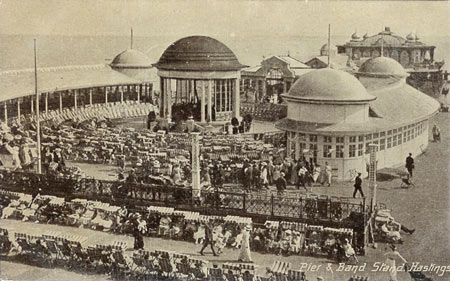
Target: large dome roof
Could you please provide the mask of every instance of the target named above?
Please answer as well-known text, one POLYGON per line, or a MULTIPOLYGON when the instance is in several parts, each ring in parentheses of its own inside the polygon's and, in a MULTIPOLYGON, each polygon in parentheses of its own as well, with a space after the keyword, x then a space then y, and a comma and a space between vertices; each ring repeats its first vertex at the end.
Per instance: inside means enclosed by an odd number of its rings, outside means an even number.
POLYGON ((379 57, 373 58, 368 60, 362 64, 359 70, 359 74, 368 74, 386 76, 392 76, 405 77, 408 75, 400 63, 395 60, 391 58, 385 57, 379 57))
POLYGON ((137 50, 131 49, 122 52, 115 57, 111 63, 110 66, 114 68, 151 68, 152 64, 149 58, 143 53, 137 50))
POLYGON ((367 93, 367 92, 363 85, 352 75, 346 72, 329 68, 325 68, 312 71, 301 76, 293 85, 286 97, 288 98, 308 101, 323 102, 335 102, 339 103, 346 102, 360 102, 374 100, 375 97, 367 93))
POLYGON ((246 66, 240 63, 233 52, 225 45, 219 41, 210 37, 204 36, 189 36, 181 39, 170 45, 164 52, 155 66, 159 69, 170 70, 193 71, 236 71, 246 66))

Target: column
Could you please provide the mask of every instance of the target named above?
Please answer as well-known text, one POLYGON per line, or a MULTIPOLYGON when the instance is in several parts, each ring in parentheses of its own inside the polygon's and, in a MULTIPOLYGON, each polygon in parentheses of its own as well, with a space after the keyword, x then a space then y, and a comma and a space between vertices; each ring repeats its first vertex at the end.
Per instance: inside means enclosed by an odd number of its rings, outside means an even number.
POLYGON ((139 104, 140 100, 140 96, 142 91, 145 86, 142 84, 139 86, 139 88, 137 92, 137 101, 139 104))
POLYGON ((233 104, 232 103, 232 108, 233 114, 232 112, 232 117, 237 118, 239 119, 240 115, 240 98, 239 85, 240 79, 238 78, 237 77, 234 81, 235 85, 234 90, 234 97, 232 98, 233 104))
POLYGON ((5 101, 4 101, 4 116, 5 122, 7 125, 8 121, 7 106, 7 102, 5 101))
POLYGON ((92 107, 92 102, 93 104, 92 100, 93 101, 92 99, 92 95, 93 89, 91 89, 93 88, 89 89, 89 102, 92 107))
POLYGON ((77 103, 78 91, 80 90, 76 89, 74 91, 74 107, 76 111, 77 109, 77 103))
MULTIPOLYGON (((124 86, 119 86, 120 98, 121 103, 123 103, 124 102, 124 86)), ((127 89, 129 93, 129 85, 128 85, 126 86, 125 86, 127 89)))
POLYGON ((30 98, 31 104, 30 102, 31 106, 31 114, 35 113, 34 112, 34 103, 33 96, 30 96, 30 98))
POLYGON ((208 80, 208 113, 207 111, 208 116, 208 120, 211 121, 212 121, 212 82, 213 82, 212 80, 208 80))
POLYGON ((108 102, 108 87, 104 87, 105 95, 105 104, 109 103, 108 102))
POLYGON ((229 80, 227 80, 229 79, 225 80, 225 91, 224 106, 224 110, 227 111, 229 110, 229 103, 228 99, 229 91, 228 83, 229 85, 229 80))
POLYGON ((205 123, 205 104, 206 106, 205 97, 206 93, 205 86, 205 81, 201 81, 202 85, 201 103, 201 123, 205 123))
MULTIPOLYGON (((300 157, 300 142, 298 138, 296 138, 295 143, 295 158, 297 161, 300 157)), ((299 134, 297 133, 296 133, 297 135, 299 134)))
POLYGON ((200 170, 200 160, 199 156, 200 152, 199 143, 199 137, 200 133, 196 132, 192 133, 192 154, 191 164, 192 178, 192 195, 197 198, 201 195, 201 191, 200 170))
POLYGON ((17 101, 17 119, 19 125, 21 122, 21 115, 20 102, 20 98, 18 98, 17 101))
POLYGON ((217 89, 215 100, 216 98, 216 111, 222 111, 222 105, 223 87, 223 80, 219 80, 215 82, 218 83, 218 91, 217 89), (217 101, 218 99, 218 103, 217 101))
POLYGON ((166 95, 165 87, 164 78, 160 77, 160 97, 158 101, 159 105, 160 113, 160 117, 163 118, 165 117, 165 93, 166 95))
POLYGON ((377 165, 376 153, 378 146, 379 145, 373 144, 369 144, 370 157, 369 172, 369 189, 371 193, 371 210, 373 211, 376 205, 377 197, 377 188, 376 177, 377 165))
POLYGON ((191 90, 189 98, 189 102, 191 102, 195 96, 195 80, 190 80, 191 86, 191 90))
POLYGON ((262 85, 262 98, 265 99, 267 93, 266 92, 266 82, 264 78, 262 81, 261 79, 262 85))
POLYGON ((48 91, 45 95, 45 111, 47 114, 48 110, 48 100, 49 94, 48 91))
POLYGON ((283 94, 286 94, 287 92, 287 84, 285 80, 283 78, 283 94))
POLYGON ((169 78, 165 80, 167 80, 167 103, 168 115, 167 117, 170 123, 171 120, 172 112, 172 94, 171 83, 171 79, 169 78))
POLYGON ((60 91, 59 94, 59 110, 62 111, 62 103, 63 105, 62 100, 62 91, 60 91))

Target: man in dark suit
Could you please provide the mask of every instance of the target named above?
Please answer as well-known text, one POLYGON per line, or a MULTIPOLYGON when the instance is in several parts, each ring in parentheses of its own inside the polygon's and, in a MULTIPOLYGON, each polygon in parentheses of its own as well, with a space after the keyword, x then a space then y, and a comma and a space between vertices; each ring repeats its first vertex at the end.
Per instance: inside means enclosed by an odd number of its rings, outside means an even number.
POLYGON ((355 179, 354 190, 353 194, 353 198, 356 198, 356 195, 358 190, 363 198, 364 196, 362 189, 362 184, 361 173, 358 173, 358 175, 355 179))
POLYGON ((218 256, 215 251, 214 248, 214 243, 212 235, 212 231, 211 227, 209 223, 205 224, 205 238, 204 240, 202 249, 200 250, 200 254, 203 255, 204 255, 203 250, 209 245, 210 245, 212 252, 214 256, 218 256))
POLYGON ((415 168, 414 164, 414 160, 412 156, 412 153, 409 153, 409 155, 406 159, 406 164, 405 166, 408 171, 409 174, 412 179, 413 176, 413 169, 415 168))

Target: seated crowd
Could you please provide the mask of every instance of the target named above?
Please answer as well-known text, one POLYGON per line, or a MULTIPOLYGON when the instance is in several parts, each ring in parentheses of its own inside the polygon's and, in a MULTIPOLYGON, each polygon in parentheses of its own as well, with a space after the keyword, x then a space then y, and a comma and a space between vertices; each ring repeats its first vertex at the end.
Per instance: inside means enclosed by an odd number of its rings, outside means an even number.
MULTIPOLYGON (((205 223, 212 225, 212 234, 215 246, 220 254, 225 248, 239 248, 242 241, 242 229, 247 225, 252 223, 250 218, 233 216, 209 216, 201 215, 197 212, 178 211, 171 208, 151 206, 147 209, 141 210, 130 209, 125 206, 116 206, 101 202, 82 199, 75 199, 68 201, 58 197, 38 194, 30 195, 3 191, 2 196, 2 219, 17 219, 39 223, 48 223, 89 229, 120 234, 133 234, 137 227, 146 229, 145 235, 185 241, 201 244, 205 238, 205 223)), ((250 239, 251 250, 263 253, 274 253, 286 255, 315 254, 329 254, 337 258, 337 251, 332 254, 327 250, 325 234, 331 233, 335 239, 340 241, 345 238, 351 241, 354 231, 347 229, 321 228, 300 223, 276 222, 267 222, 263 225, 254 224, 250 239), (310 229, 315 229, 315 233, 311 232, 310 229)))

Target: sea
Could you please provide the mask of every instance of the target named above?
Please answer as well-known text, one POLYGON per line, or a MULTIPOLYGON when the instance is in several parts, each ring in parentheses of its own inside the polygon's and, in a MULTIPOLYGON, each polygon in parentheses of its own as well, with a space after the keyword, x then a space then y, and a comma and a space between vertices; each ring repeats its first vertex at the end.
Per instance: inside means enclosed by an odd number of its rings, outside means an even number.
MULTIPOLYGON (((20 35, 0 34, 0 71, 21 69, 34 67, 33 46, 33 40, 36 39, 37 45, 37 55, 38 67, 48 67, 72 65, 107 64, 119 53, 130 48, 130 36, 84 36, 46 35, 20 35)), ((319 55, 321 46, 327 42, 327 36, 279 36, 275 34, 268 35, 230 36, 211 36, 227 45, 235 54, 241 63, 250 66, 260 65, 262 60, 273 55, 289 55, 304 62, 313 57, 319 55)), ((156 63, 161 55, 168 46, 184 36, 161 35, 148 37, 133 37, 133 48, 141 51, 148 55, 151 61, 156 63)), ((436 46, 435 53, 435 61, 447 61, 444 68, 450 71, 450 36, 422 36, 421 41, 427 44, 436 46)), ((343 44, 349 40, 351 36, 331 36, 332 45, 343 44)))

